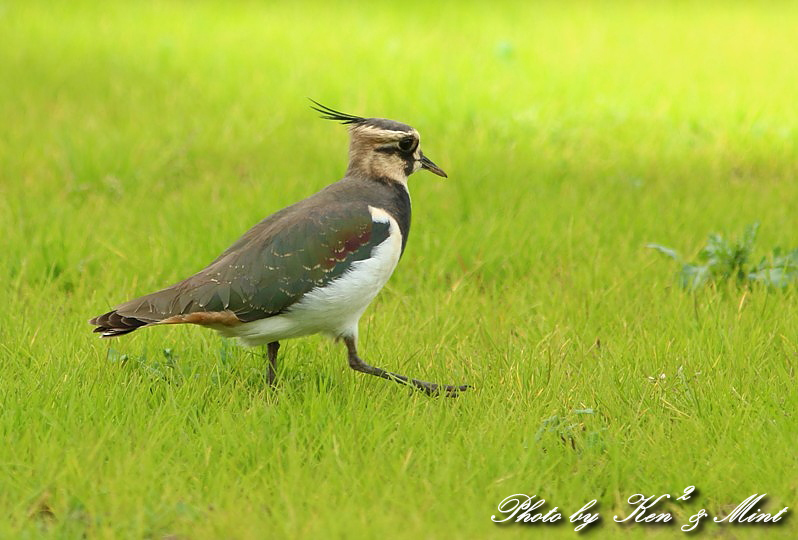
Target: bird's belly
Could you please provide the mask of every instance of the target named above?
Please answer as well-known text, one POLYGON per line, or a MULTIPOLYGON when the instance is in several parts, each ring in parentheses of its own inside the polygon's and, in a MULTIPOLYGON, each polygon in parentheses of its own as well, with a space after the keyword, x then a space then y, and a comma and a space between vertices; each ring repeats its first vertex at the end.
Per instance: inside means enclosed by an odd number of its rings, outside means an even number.
POLYGON ((254 346, 280 340, 318 333, 323 333, 336 337, 347 335, 357 336, 357 324, 363 312, 389 279, 398 262, 401 252, 402 240, 398 225, 395 220, 384 212, 375 216, 375 220, 390 221, 390 233, 387 239, 373 249, 370 258, 355 262, 343 275, 322 287, 318 287, 305 294, 302 299, 282 314, 236 326, 216 329, 229 337, 237 337, 243 345, 254 346))

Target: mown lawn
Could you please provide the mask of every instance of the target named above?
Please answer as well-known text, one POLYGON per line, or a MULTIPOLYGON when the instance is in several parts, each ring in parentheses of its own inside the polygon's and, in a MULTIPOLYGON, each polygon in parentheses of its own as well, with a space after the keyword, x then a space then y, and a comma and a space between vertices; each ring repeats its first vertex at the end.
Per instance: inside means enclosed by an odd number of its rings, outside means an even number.
POLYGON ((794 537, 798 532, 797 406, 798 304, 795 287, 783 291, 722 285, 687 294, 676 285, 674 264, 644 246, 655 241, 694 256, 709 232, 738 233, 747 223, 761 222, 759 250, 798 247, 798 89, 797 5, 788 2, 432 3, 409 1, 396 3, 52 2, 0 1, 0 276, 4 284, 0 330, 0 538, 479 538, 575 537, 574 525, 497 526, 490 521, 502 499, 514 493, 537 495, 569 516, 594 497, 603 520, 592 526, 594 537, 668 537, 700 509, 721 517, 753 493, 768 493, 763 512, 791 508, 779 527, 705 524, 702 537, 794 537), (447 181, 423 172, 412 177, 413 227, 407 250, 392 280, 361 321, 361 353, 373 364, 428 380, 475 385, 457 400, 431 399, 349 370, 343 346, 317 337, 283 343, 280 387, 272 391, 265 382, 261 352, 241 348, 197 327, 154 328, 109 342, 92 335, 86 320, 133 296, 152 291, 197 271, 260 218, 339 179, 346 167, 346 130, 313 114, 306 96, 354 114, 395 118, 419 128, 425 152, 450 174, 447 181), (674 514, 671 525, 621 527, 611 520, 632 510, 626 499, 636 493, 673 495, 658 511, 674 514), (690 484, 698 490, 688 502, 674 500, 690 484))

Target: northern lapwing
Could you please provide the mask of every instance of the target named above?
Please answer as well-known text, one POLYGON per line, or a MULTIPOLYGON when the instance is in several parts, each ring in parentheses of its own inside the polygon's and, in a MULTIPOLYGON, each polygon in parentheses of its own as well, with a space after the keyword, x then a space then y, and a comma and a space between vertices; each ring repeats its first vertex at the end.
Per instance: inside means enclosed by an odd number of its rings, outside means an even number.
POLYGON ((165 289, 131 300, 89 321, 103 337, 117 337, 142 327, 166 324, 194 324, 211 328, 226 337, 234 337, 247 346, 267 345, 269 382, 273 384, 280 340, 321 333, 344 341, 348 351, 349 366, 355 370, 414 387, 428 394, 455 396, 468 385, 440 385, 407 377, 366 364, 357 353, 358 322, 365 309, 389 279, 405 249, 411 221, 411 203, 408 190, 408 176, 422 168, 443 177, 448 175, 421 152, 418 132, 410 126, 390 119, 358 117, 336 111, 311 100, 323 118, 350 126, 349 164, 344 178, 321 191, 262 220, 200 272, 165 289))

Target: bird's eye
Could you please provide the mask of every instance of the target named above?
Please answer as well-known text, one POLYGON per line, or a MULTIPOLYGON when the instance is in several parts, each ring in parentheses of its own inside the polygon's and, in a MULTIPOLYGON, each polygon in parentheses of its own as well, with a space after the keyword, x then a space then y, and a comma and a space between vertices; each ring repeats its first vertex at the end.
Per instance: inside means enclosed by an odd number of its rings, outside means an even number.
POLYGON ((399 141, 398 145, 399 149, 405 152, 411 152, 415 150, 416 144, 416 140, 412 137, 407 137, 399 141))

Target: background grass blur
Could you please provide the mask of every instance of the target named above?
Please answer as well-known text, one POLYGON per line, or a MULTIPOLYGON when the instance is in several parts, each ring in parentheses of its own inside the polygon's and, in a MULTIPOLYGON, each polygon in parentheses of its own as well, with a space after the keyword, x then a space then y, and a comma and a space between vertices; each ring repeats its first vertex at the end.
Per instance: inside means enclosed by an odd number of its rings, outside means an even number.
MULTIPOLYGON (((489 520, 500 500, 513 493, 537 494, 568 516, 594 497, 600 501, 600 536, 670 536, 700 508, 721 516, 753 493, 769 493, 765 512, 798 505, 796 360, 798 356, 798 305, 795 292, 709 288, 692 295, 675 288, 673 264, 642 246, 655 241, 693 255, 710 231, 737 233, 746 223, 761 221, 759 248, 798 246, 798 86, 795 2, 639 2, 433 3, 412 1, 385 3, 68 2, 0 1, 0 276, 4 282, 0 331, 0 537, 130 538, 403 537, 412 538, 573 536, 572 526, 498 527, 489 520), (394 277, 361 322, 361 351, 372 363, 417 377, 476 386, 459 400, 433 400, 349 371, 343 348, 318 337, 286 342, 279 390, 266 387, 260 356, 196 328, 156 328, 114 341, 96 340, 85 320, 128 298, 159 288, 198 270, 260 218, 339 179, 346 167, 346 130, 316 118, 305 97, 354 114, 396 118, 421 130, 425 152, 451 176, 445 182, 424 172, 411 177, 415 219, 407 251, 394 277), (634 493, 679 495, 688 484, 700 489, 691 501, 667 504, 678 525, 622 528, 611 522, 634 493)), ((796 535, 795 517, 777 528, 706 525, 703 532, 727 537, 796 535)))

